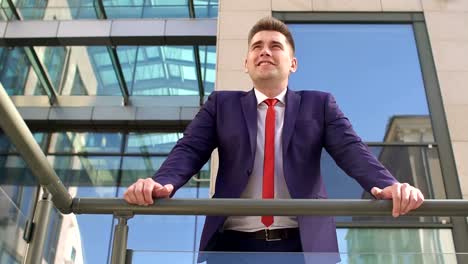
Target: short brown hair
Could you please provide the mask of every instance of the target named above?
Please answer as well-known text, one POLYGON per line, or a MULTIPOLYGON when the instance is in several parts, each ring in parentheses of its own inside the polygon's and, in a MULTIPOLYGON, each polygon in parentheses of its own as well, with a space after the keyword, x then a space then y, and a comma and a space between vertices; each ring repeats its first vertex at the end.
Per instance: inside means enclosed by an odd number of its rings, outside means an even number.
POLYGON ((286 24, 279 20, 275 18, 271 17, 265 17, 261 19, 250 29, 248 36, 248 45, 250 45, 252 39, 255 34, 261 31, 276 31, 282 34, 286 37, 287 42, 289 43, 292 48, 293 54, 295 53, 295 46, 293 37, 286 24))

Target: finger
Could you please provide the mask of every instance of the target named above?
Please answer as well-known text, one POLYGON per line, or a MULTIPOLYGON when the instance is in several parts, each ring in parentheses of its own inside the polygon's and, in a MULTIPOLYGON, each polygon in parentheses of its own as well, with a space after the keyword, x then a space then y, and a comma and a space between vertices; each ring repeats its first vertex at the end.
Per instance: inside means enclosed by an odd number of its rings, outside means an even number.
POLYGON ((154 186, 155 185, 153 180, 150 178, 149 178, 145 180, 145 184, 143 190, 143 196, 146 204, 153 204, 153 199, 152 194, 154 186))
POLYGON ((167 197, 169 197, 171 195, 174 188, 175 187, 171 184, 168 184, 164 185, 164 187, 167 191, 167 197))
POLYGON ((409 202, 407 207, 404 210, 402 214, 405 214, 412 210, 417 208, 418 197, 417 194, 417 189, 413 188, 411 191, 409 198, 409 202))
POLYGON ((137 204, 140 205, 145 205, 145 201, 143 196, 144 180, 140 179, 136 184, 135 187, 134 194, 136 198, 137 204))
POLYGON ((153 194, 152 192, 153 197, 160 198, 166 197, 165 196, 166 191, 164 187, 165 186, 163 186, 157 182, 155 182, 155 184, 153 188, 153 194))
POLYGON ((133 184, 128 187, 124 194, 124 198, 127 202, 131 204, 135 204, 136 202, 136 197, 134 195, 134 184, 133 184))
POLYGON ((382 191, 383 190, 377 187, 373 187, 371 190, 371 194, 377 199, 383 199, 382 191))
POLYGON ((393 205, 393 209, 392 213, 393 217, 398 217, 399 215, 400 210, 401 194, 401 184, 399 183, 397 183, 393 185, 392 192, 393 205))
POLYGON ((418 198, 417 207, 415 208, 419 208, 423 203, 425 198, 424 197, 424 196, 420 190, 419 189, 417 194, 418 198))
POLYGON ((406 183, 403 183, 401 187, 401 195, 400 208, 400 212, 399 210, 400 215, 404 215, 408 210, 408 207, 410 203, 410 198, 412 186, 406 183))

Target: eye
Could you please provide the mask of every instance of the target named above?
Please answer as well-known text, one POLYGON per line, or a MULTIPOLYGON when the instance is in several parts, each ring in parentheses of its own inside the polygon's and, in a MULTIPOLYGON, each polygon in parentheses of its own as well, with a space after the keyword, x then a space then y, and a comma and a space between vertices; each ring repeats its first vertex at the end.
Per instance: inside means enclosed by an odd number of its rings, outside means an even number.
POLYGON ((274 44, 273 43, 272 48, 278 49, 282 49, 282 45, 278 44, 274 44))

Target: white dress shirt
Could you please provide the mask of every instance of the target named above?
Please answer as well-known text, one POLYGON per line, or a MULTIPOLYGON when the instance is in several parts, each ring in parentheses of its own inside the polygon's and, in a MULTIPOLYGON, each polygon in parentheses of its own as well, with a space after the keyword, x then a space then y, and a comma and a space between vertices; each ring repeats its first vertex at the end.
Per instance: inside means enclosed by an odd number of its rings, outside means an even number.
MULTIPOLYGON (((257 99, 257 133, 256 148, 254 166, 247 185, 240 198, 245 198, 262 199, 263 166, 264 162, 265 126, 266 113, 268 107, 264 101, 268 97, 256 89, 254 89, 255 95, 257 99)), ((291 199, 284 177, 282 151, 282 136, 285 108, 285 97, 287 89, 275 97, 279 101, 275 106, 275 162, 274 177, 275 199, 291 199)), ((224 230, 233 230, 247 232, 253 232, 267 228, 261 221, 261 216, 229 216, 224 224, 224 230)), ((297 221, 297 217, 287 216, 274 216, 274 222, 268 229, 291 228, 298 227, 297 221)))

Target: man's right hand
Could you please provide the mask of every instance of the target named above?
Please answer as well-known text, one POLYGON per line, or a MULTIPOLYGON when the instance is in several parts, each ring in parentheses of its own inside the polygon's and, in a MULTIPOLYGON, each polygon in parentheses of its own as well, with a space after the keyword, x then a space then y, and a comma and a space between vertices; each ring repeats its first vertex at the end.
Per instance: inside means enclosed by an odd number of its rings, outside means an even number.
POLYGON ((144 205, 148 205, 153 204, 154 201, 153 198, 169 198, 174 188, 175 187, 171 184, 162 185, 155 181, 151 178, 147 178, 145 179, 140 179, 128 187, 124 194, 124 198, 127 202, 131 204, 144 205))

